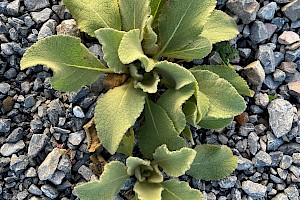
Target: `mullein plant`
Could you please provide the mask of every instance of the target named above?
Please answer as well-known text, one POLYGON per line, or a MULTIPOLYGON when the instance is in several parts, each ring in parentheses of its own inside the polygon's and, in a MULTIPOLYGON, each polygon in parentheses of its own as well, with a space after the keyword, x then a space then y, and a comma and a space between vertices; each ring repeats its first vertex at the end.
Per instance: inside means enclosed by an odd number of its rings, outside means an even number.
POLYGON ((101 74, 107 74, 105 82, 117 82, 97 102, 94 115, 94 121, 100 143, 111 155, 121 151, 120 146, 130 147, 126 166, 116 161, 107 164, 99 180, 77 186, 75 190, 79 197, 84 200, 94 199, 103 200, 113 199, 128 177, 134 175, 138 181, 135 185, 136 199, 203 199, 201 193, 175 179, 163 181, 159 166, 170 176, 178 176, 185 173, 197 179, 212 180, 222 179, 231 173, 237 166, 237 158, 227 146, 197 145, 192 149, 189 144, 194 145, 190 126, 215 129, 224 127, 232 122, 233 117, 243 112, 246 106, 242 95, 252 95, 246 83, 229 65, 203 66, 195 66, 189 69, 168 60, 178 59, 187 61, 204 58, 211 52, 213 44, 234 38, 238 33, 237 27, 233 19, 223 12, 215 9, 216 0, 63 0, 65 5, 76 20, 80 29, 100 41, 104 55, 103 60, 99 60, 80 42, 80 38, 64 35, 50 36, 35 43, 25 53, 21 61, 21 70, 39 64, 49 66, 55 72, 52 80, 53 88, 64 91, 78 91, 82 86, 91 84, 97 80, 101 74), (129 137, 125 133, 129 130, 133 133, 133 126, 143 112, 141 127, 129 137), (142 158, 132 157, 133 141, 136 138, 142 158), (158 93, 158 88, 166 88, 162 95, 158 93), (173 173, 177 168, 182 171, 173 173), (179 161, 187 159, 184 164, 179 161))

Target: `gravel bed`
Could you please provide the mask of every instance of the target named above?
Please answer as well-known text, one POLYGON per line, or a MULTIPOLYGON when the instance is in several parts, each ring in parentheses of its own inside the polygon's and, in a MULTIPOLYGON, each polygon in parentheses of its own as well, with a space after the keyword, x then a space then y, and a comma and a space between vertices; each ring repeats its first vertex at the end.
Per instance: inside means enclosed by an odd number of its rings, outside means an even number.
MULTIPOLYGON (((90 166, 90 155, 87 150, 87 141, 83 127, 92 117, 96 100, 103 90, 101 78, 90 87, 84 87, 77 93, 62 93, 51 88, 50 80, 53 71, 43 66, 37 66, 21 72, 19 68, 20 59, 27 48, 40 39, 55 34, 68 34, 81 37, 84 44, 98 57, 102 57, 101 47, 96 40, 80 32, 70 14, 60 0, 16 0, 12 1, 2 0, 0 4, 0 152, 0 200, 23 199, 37 200, 42 199, 77 199, 72 189, 79 183, 99 179, 90 166)), ((230 42, 239 52, 239 56, 232 62, 236 69, 248 82, 255 94, 253 98, 245 97, 248 109, 228 127, 218 130, 210 130, 198 129, 193 132, 196 143, 223 144, 229 146, 239 158, 238 169, 228 177, 219 181, 200 181, 184 175, 180 179, 188 181, 192 187, 203 191, 207 200, 220 199, 246 200, 259 199, 288 200, 298 200, 300 188, 300 32, 300 0, 276 0, 272 1, 244 0, 218 0, 218 8, 233 16, 238 24, 240 35, 230 42)), ((114 198, 120 200, 125 199, 132 194, 133 179, 128 179, 121 192, 114 198)), ((217 64, 221 62, 220 54, 213 51, 208 59, 192 61, 196 64, 204 63, 217 64)), ((100 148, 99 152, 103 153, 108 160, 125 160, 121 155, 109 156, 105 150, 100 148)))

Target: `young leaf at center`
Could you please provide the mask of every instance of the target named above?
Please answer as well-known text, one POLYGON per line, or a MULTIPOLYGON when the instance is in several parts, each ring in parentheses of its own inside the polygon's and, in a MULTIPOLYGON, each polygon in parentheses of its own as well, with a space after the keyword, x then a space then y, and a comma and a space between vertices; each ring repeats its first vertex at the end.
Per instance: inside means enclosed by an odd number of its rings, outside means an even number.
POLYGON ((161 194, 163 190, 163 188, 158 184, 143 182, 137 182, 134 187, 134 190, 137 194, 139 200, 161 200, 161 194))
POLYGON ((95 121, 96 127, 100 141, 104 148, 106 148, 111 154, 115 153, 126 131, 132 126, 133 126, 136 120, 140 115, 143 110, 145 102, 145 98, 146 94, 139 89, 135 89, 133 86, 133 81, 131 81, 123 85, 110 90, 106 93, 99 100, 96 106, 95 111, 95 121))

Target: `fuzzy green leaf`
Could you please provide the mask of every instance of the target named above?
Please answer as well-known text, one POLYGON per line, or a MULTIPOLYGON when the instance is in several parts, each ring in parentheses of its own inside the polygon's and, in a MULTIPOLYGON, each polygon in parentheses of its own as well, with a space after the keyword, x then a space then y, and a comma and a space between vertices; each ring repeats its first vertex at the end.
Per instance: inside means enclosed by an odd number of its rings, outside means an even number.
POLYGON ((121 153, 127 156, 132 156, 132 152, 134 147, 134 132, 132 127, 130 128, 130 132, 129 134, 125 134, 123 137, 123 138, 120 143, 117 151, 119 153, 121 153))
POLYGON ((139 200, 161 200, 161 194, 163 190, 163 188, 158 184, 143 182, 137 182, 135 185, 133 190, 135 191, 137 195, 139 200))
POLYGON ((139 37, 140 31, 139 29, 134 29, 124 34, 124 35, 122 39, 118 50, 118 54, 120 59, 123 64, 129 64, 135 61, 135 60, 139 60, 142 64, 142 65, 145 69, 146 73, 152 70, 154 66, 154 61, 146 56, 143 51, 139 37))
POLYGON ((175 176, 177 177, 183 175, 190 167, 196 155, 196 151, 192 149, 188 148, 182 148, 179 150, 170 152, 165 144, 156 149, 154 155, 153 153, 154 162, 158 164, 169 176, 175 176))
POLYGON ((165 78, 166 78, 169 83, 177 90, 195 81, 195 79, 193 75, 190 71, 181 66, 177 64, 166 61, 162 61, 155 64, 154 67, 157 72, 165 78))
POLYGON ((152 55, 156 53, 158 49, 157 40, 157 35, 152 28, 153 16, 151 16, 147 19, 146 26, 144 32, 144 34, 142 46, 145 53, 145 54, 149 54, 152 55))
POLYGON ((210 105, 210 101, 208 97, 203 93, 200 91, 199 90, 199 86, 197 82, 196 84, 196 88, 195 93, 194 95, 196 99, 195 102, 197 106, 198 110, 197 108, 198 114, 196 123, 200 123, 199 122, 207 113, 209 109, 210 105))
POLYGON ((237 166, 238 162, 237 156, 233 156, 232 152, 230 148, 226 146, 206 145, 199 145, 195 147, 197 154, 191 167, 186 173, 191 176, 198 179, 209 180, 218 180, 224 178, 234 171, 237 166))
POLYGON ((120 190, 124 184, 127 178, 129 177, 126 172, 126 168, 121 162, 117 161, 113 161, 104 166, 104 171, 101 176, 99 180, 95 181, 93 181, 77 186, 74 188, 76 193, 81 200, 103 200, 114 199, 114 197, 120 190))
POLYGON ((136 169, 137 169, 142 166, 145 166, 150 167, 150 161, 141 159, 137 157, 129 157, 126 159, 127 173, 127 174, 131 176, 135 174, 136 169))
POLYGON ((96 37, 102 45, 102 48, 104 55, 103 59, 107 62, 108 67, 114 70, 114 72, 119 73, 125 73, 128 67, 121 62, 118 55, 118 49, 120 45, 123 35, 124 37, 125 32, 116 30, 111 28, 102 28, 94 32, 96 36, 96 37))
POLYGON ((182 1, 174 0, 170 0, 165 3, 163 8, 159 17, 158 24, 160 49, 156 56, 157 57, 182 48, 194 41, 198 38, 203 29, 203 27, 207 21, 209 16, 214 9, 216 4, 216 0, 188 0, 182 1))
POLYGON ((162 199, 165 200, 204 200, 204 198, 201 192, 198 190, 192 188, 185 182, 181 182, 177 180, 171 179, 172 180, 164 181, 164 182, 160 184, 164 189, 162 193, 162 199))
POLYGON ((52 79, 52 83, 54 88, 59 90, 66 91, 78 91, 82 86, 91 84, 97 80, 102 73, 110 69, 106 68, 85 46, 80 43, 80 39, 71 36, 65 35, 58 35, 44 38, 31 46, 26 52, 23 57, 20 64, 22 70, 27 68, 33 66, 40 64, 51 68, 54 72, 54 76, 52 79))
POLYGON ((207 22, 204 26, 203 32, 200 35, 210 40, 212 44, 214 44, 218 42, 229 40, 235 37, 239 32, 237 28, 237 26, 233 18, 232 18, 225 13, 219 10, 214 10, 210 16, 208 21, 207 22))
POLYGON ((151 101, 147 101, 145 109, 145 122, 138 133, 139 145, 140 151, 145 157, 150 158, 155 151, 155 149, 165 143, 170 150, 176 150, 186 146, 186 141, 179 136, 171 120, 168 116, 165 110, 160 106, 156 104, 151 101))
POLYGON ((197 121, 198 115, 197 105, 193 102, 191 101, 187 101, 184 107, 183 111, 185 115, 186 120, 190 125, 195 126, 197 125, 197 121))
POLYGON ((234 88, 240 93, 238 94, 244 95, 251 96, 251 92, 248 85, 247 86, 247 82, 237 73, 236 72, 233 67, 228 66, 224 65, 204 65, 202 66, 198 66, 194 67, 191 69, 189 70, 207 70, 212 72, 216 74, 220 77, 225 79, 226 80, 230 83, 231 83, 234 88))
POLYGON ((135 85, 134 86, 135 88, 139 88, 143 90, 144 92, 151 93, 156 93, 158 88, 158 84, 160 80, 160 79, 157 73, 155 72, 151 73, 145 73, 144 76, 144 80, 140 81, 135 81, 135 85))
POLYGON ((212 129, 216 129, 223 128, 229 125, 233 120, 233 118, 234 117, 221 119, 209 117, 205 117, 200 121, 199 126, 203 127, 201 128, 212 129))
POLYGON ((182 106, 194 93, 194 85, 192 84, 188 84, 190 85, 185 86, 178 90, 173 89, 169 89, 165 92, 163 94, 159 99, 157 103, 159 105, 166 111, 171 120, 172 120, 177 131, 180 133, 182 132, 186 125, 186 119, 184 114, 182 110, 182 106))
POLYGON ((119 10, 118 0, 62 0, 72 15, 76 20, 80 29, 85 32, 92 36, 95 36, 94 32, 100 28, 112 28, 117 30, 121 30, 121 19, 120 15, 119 10))
POLYGON ((207 115, 208 117, 221 118, 228 118, 232 117, 241 113, 245 110, 246 106, 244 99, 240 96, 236 90, 229 82, 222 78, 221 78, 216 74, 206 70, 193 70, 192 72, 196 79, 198 83, 199 87, 199 91, 206 95, 209 99, 210 106, 207 115))
POLYGON ((187 125, 184 130, 183 130, 181 134, 183 138, 184 137, 186 139, 188 139, 191 143, 193 146, 195 143, 193 139, 193 136, 189 126, 187 125))
POLYGON ((163 180, 163 175, 159 169, 158 164, 153 165, 152 163, 153 170, 147 180, 147 182, 152 183, 161 183, 163 180))
POLYGON ((151 10, 151 15, 152 15, 154 19, 153 23, 153 27, 157 27, 158 23, 158 18, 161 12, 163 7, 167 1, 168 0, 151 0, 150 4, 151 10))
POLYGON ((211 51, 212 50, 212 46, 211 42, 207 39, 203 37, 199 37, 198 39, 183 47, 179 49, 175 49, 164 53, 163 56, 174 58, 187 60, 189 61, 195 59, 199 59, 203 58, 208 55, 211 51))
POLYGON ((136 120, 140 115, 143 110, 145 102, 145 98, 146 94, 139 89, 135 89, 133 86, 133 80, 128 83, 110 90, 106 93, 98 100, 95 110, 95 122, 98 136, 103 147, 107 149, 111 154, 115 153, 126 131, 132 126, 133 126, 136 120))
MULTIPOLYGON (((121 14, 122 22, 122 30, 129 31, 135 29, 143 30, 146 24, 147 19, 150 14, 149 1, 150 0, 119 0, 120 14, 121 14)), ((142 39, 142 37, 139 38, 142 39)), ((138 33, 141 34, 143 33, 138 33)))

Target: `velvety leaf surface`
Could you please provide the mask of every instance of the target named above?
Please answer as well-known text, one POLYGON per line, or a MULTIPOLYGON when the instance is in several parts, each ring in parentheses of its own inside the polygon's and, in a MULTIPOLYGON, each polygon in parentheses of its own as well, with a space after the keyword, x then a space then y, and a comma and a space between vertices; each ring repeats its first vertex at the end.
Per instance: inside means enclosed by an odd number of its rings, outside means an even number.
POLYGON ((197 121, 198 115, 197 105, 193 102, 191 101, 187 101, 185 105, 183 110, 186 120, 190 125, 195 126, 197 125, 197 121))
POLYGON ((226 118, 222 119, 209 117, 206 117, 202 118, 202 119, 199 124, 202 128, 211 129, 216 129, 223 128, 229 125, 230 125, 233 120, 233 117, 229 118, 226 118))
POLYGON ((148 72, 152 70, 153 69, 154 61, 150 59, 144 54, 139 37, 140 31, 139 29, 135 29, 125 33, 125 34, 122 39, 118 50, 118 54, 120 59, 123 64, 129 64, 136 60, 140 60, 144 67, 146 72, 148 72))
POLYGON ((177 49, 170 51, 164 53, 163 56, 174 58, 187 60, 189 61, 195 59, 199 59, 203 58, 208 55, 211 51, 212 50, 212 46, 211 42, 207 39, 203 37, 199 37, 198 39, 183 47, 179 49, 177 49))
POLYGON ((163 175, 159 169, 158 164, 153 165, 152 163, 153 171, 152 171, 150 176, 147 180, 147 182, 152 183, 161 183, 163 180, 163 175))
POLYGON ((154 67, 157 72, 165 78, 166 78, 169 83, 173 86, 174 86, 176 90, 177 90, 195 81, 195 79, 193 75, 190 71, 181 66, 177 64, 166 61, 162 61, 155 64, 154 67))
POLYGON ((232 152, 230 148, 226 146, 208 145, 199 145, 195 147, 197 154, 191 167, 186 173, 191 176, 198 179, 207 180, 218 180, 224 178, 234 171, 237 166, 238 162, 237 156, 233 156, 232 152))
POLYGON ((120 15, 119 10, 118 0, 62 0, 72 15, 76 20, 80 29, 85 32, 92 36, 95 36, 94 32, 100 28, 113 28, 117 30, 121 30, 121 19, 120 15))
POLYGON ((183 175, 190 167, 196 155, 196 151, 190 148, 181 148, 180 150, 174 151, 169 151, 166 145, 162 145, 156 149, 154 155, 153 153, 154 162, 158 164, 162 168, 164 172, 170 176, 175 176, 177 177, 183 175))
POLYGON ((80 43, 80 39, 71 36, 65 35, 59 35, 47 37, 37 42, 28 48, 21 61, 20 65, 22 70, 27 68, 33 66, 40 64, 49 67, 54 71, 54 75, 52 79, 52 83, 54 88, 58 90, 67 91, 78 91, 82 86, 91 84, 98 79, 100 74, 110 69, 106 68, 85 46, 80 43))
POLYGON ((158 84, 160 80, 160 79, 157 73, 155 72, 151 73, 145 73, 144 76, 144 80, 140 81, 136 81, 134 86, 135 88, 139 88, 143 90, 144 92, 149 93, 156 93, 158 89, 158 84))
POLYGON ((192 133, 189 126, 187 125, 181 134, 183 138, 184 137, 186 139, 188 139, 191 143, 192 145, 196 144, 194 142, 192 133))
POLYGON ((163 7, 167 1, 168 0, 151 0, 150 4, 151 10, 151 14, 154 18, 153 27, 157 27, 158 23, 158 18, 160 14, 163 7))
POLYGON ((198 66, 194 67, 191 69, 189 70, 207 70, 212 72, 216 74, 220 77, 223 78, 233 85, 239 93, 239 94, 244 95, 251 96, 251 92, 248 85, 247 86, 247 82, 237 73, 236 72, 233 67, 228 66, 224 65, 204 65, 202 66, 198 66))
POLYGON ((130 133, 124 135, 122 140, 121 141, 117 150, 118 153, 121 153, 127 156, 132 156, 132 153, 134 145, 134 133, 133 128, 130 128, 130 133))
POLYGON ((104 171, 100 177, 100 179, 96 181, 92 181, 75 187, 75 191, 81 200, 103 200, 114 199, 115 194, 118 193, 124 184, 127 178, 129 177, 126 172, 126 168, 121 162, 117 161, 113 161, 106 165, 105 166, 104 171))
POLYGON ((150 161, 141 159, 137 157, 129 157, 126 159, 127 173, 127 174, 131 176, 135 174, 135 170, 139 167, 142 166, 149 166, 150 168, 150 161))
POLYGON ((114 70, 114 72, 119 73, 124 73, 128 67, 121 62, 118 55, 118 49, 120 45, 123 35, 124 37, 125 32, 116 30, 111 28, 102 28, 96 31, 95 30, 95 35, 101 44, 104 55, 103 59, 107 62, 108 67, 114 70))
POLYGON ((145 53, 145 54, 149 54, 151 55, 156 53, 158 49, 157 39, 157 35, 152 28, 153 17, 152 15, 147 19, 146 24, 144 31, 144 34, 142 46, 145 53))
POLYGON ((204 198, 201 192, 198 190, 192 188, 185 182, 181 182, 177 180, 171 179, 172 180, 164 181, 164 182, 160 184, 164 189, 162 193, 162 199, 165 200, 204 200, 204 198))
POLYGON ((95 122, 101 144, 112 154, 115 153, 126 131, 132 126, 133 126, 136 120, 140 115, 143 110, 145 102, 145 94, 139 89, 134 89, 132 80, 128 83, 110 90, 106 93, 98 100, 95 110, 95 122))
POLYGON ((182 1, 174 0, 170 0, 165 3, 158 20, 159 38, 160 49, 156 56, 164 55, 169 52, 180 49, 184 47, 197 39, 201 32, 209 16, 215 7, 217 1, 213 0, 188 0, 182 1))
POLYGON ((186 125, 186 120, 185 115, 182 110, 182 106, 194 93, 194 85, 192 84, 188 84, 190 85, 185 86, 178 90, 173 89, 169 89, 162 94, 157 103, 159 105, 163 107, 163 108, 167 113, 171 120, 172 120, 177 131, 180 133, 182 132, 186 125))
POLYGON ((233 18, 232 18, 225 13, 219 10, 214 10, 210 16, 208 21, 207 22, 204 26, 203 32, 200 35, 210 40, 212 44, 214 44, 218 42, 229 40, 234 38, 239 32, 237 28, 237 26, 233 18))
POLYGON ((143 155, 148 158, 152 156, 155 151, 155 149, 165 143, 170 150, 176 150, 182 147, 186 146, 186 142, 179 136, 171 120, 168 116, 165 110, 160 106, 156 104, 151 101, 147 101, 145 109, 145 122, 138 133, 139 145, 140 150, 143 155))
POLYGON ((198 83, 200 92, 206 95, 209 99, 210 106, 208 111, 207 116, 217 118, 228 118, 232 117, 241 113, 245 110, 246 106, 244 99, 240 96, 236 90, 229 82, 215 74, 209 71, 205 70, 197 70, 192 72, 196 79, 198 83))
POLYGON ((137 182, 135 185, 133 190, 135 191, 137 195, 139 200, 161 200, 161 194, 163 190, 163 188, 158 184, 143 182, 137 182))
POLYGON ((135 29, 143 30, 145 26, 146 22, 147 19, 150 13, 149 4, 149 0, 119 0, 120 12, 122 20, 122 30, 127 31, 129 31, 135 29))
POLYGON ((199 86, 197 82, 196 86, 195 95, 194 95, 196 99, 195 102, 197 106, 198 115, 197 118, 196 123, 200 123, 198 122, 206 115, 209 110, 210 104, 210 100, 203 92, 199 91, 199 86))

